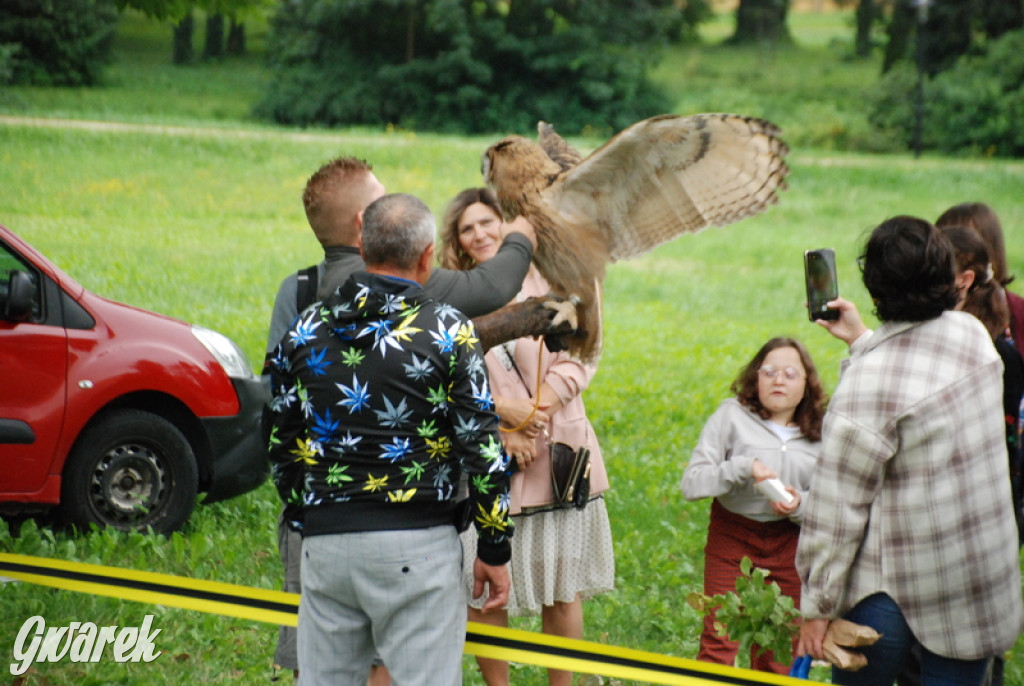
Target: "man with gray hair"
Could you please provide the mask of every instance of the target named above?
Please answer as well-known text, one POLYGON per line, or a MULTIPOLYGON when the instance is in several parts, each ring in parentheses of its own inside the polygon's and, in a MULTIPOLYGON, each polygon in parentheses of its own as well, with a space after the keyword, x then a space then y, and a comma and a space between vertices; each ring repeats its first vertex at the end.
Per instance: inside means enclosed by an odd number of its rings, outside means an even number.
POLYGON ((481 350, 472 323, 454 308, 427 298, 422 291, 434 263, 434 219, 427 206, 411 195, 394 194, 375 200, 364 212, 361 248, 367 270, 354 273, 335 293, 301 315, 268 361, 272 385, 270 455, 275 483, 285 504, 285 516, 302 524, 302 594, 299 617, 299 670, 302 683, 363 686, 375 650, 387 665, 395 684, 460 685, 466 614, 460 577, 462 552, 456 527, 456 495, 461 471, 469 475, 471 513, 480 539, 474 571, 478 596, 489 583, 487 610, 504 606, 510 584, 505 564, 510 557, 507 458, 502 449, 481 350))

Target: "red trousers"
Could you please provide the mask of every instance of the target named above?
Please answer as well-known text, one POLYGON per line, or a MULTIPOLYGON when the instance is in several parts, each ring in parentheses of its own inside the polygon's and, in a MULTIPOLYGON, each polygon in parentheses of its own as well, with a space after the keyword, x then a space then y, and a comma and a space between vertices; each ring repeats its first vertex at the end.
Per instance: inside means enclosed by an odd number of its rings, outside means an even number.
MULTIPOLYGON (((704 593, 709 596, 735 591, 735 580, 741 576, 740 565, 743 556, 749 557, 755 566, 771 571, 768 582, 777 582, 783 594, 792 597, 799 608, 801 585, 795 566, 795 558, 799 527, 788 520, 762 523, 731 512, 714 499, 712 505, 707 542, 705 550, 704 593)), ((716 635, 713 612, 705 616, 697 660, 733 665, 738 652, 738 643, 716 635)), ((758 658, 756 647, 751 653, 751 668, 761 671, 788 674, 790 666, 776 663, 771 652, 767 651, 758 658)))

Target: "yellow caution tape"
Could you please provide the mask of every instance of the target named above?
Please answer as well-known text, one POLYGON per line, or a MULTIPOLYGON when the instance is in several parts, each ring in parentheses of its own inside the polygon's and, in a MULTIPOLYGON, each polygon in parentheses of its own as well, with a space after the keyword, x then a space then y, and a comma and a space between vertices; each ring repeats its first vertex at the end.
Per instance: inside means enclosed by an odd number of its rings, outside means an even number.
MULTIPOLYGON (((40 585, 127 600, 168 606, 281 625, 297 626, 298 594, 105 566, 20 555, 0 553, 0 575, 40 585)), ((467 626, 465 654, 506 661, 671 686, 706 686, 715 684, 752 685, 773 684, 799 686, 809 682, 790 677, 714 664, 603 644, 469 622, 467 626)))
POLYGON ((28 556, 0 553, 0 575, 41 585, 91 594, 180 608, 269 623, 297 626, 298 594, 254 588, 218 582, 199 580, 157 573, 28 556))
POLYGON ((650 683, 678 686, 705 686, 725 684, 748 685, 776 684, 795 686, 806 686, 809 682, 786 676, 760 672, 586 641, 493 626, 470 622, 467 628, 465 652, 476 656, 650 683))

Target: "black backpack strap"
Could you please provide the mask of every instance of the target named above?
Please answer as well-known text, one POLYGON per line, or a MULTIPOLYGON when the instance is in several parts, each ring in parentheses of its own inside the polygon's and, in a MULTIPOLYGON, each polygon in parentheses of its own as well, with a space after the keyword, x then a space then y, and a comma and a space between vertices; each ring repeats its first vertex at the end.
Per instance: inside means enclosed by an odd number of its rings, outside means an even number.
POLYGON ((297 312, 301 312, 314 302, 316 301, 316 296, 318 285, 318 270, 317 265, 312 265, 297 272, 296 304, 297 312))

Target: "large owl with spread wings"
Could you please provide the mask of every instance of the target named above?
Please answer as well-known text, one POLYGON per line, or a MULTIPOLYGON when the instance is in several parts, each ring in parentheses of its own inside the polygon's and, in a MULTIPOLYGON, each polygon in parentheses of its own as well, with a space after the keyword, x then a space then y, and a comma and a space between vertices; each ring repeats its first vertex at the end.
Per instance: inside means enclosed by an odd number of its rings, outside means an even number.
POLYGON ((608 261, 632 258, 680 235, 728 224, 759 213, 778 200, 777 191, 785 189, 789 169, 783 157, 789 152, 776 126, 765 120, 730 114, 701 114, 684 117, 665 115, 645 120, 626 128, 585 159, 542 121, 538 126, 538 143, 513 135, 491 146, 484 154, 483 171, 486 182, 494 189, 507 219, 523 214, 535 227, 539 243, 533 259, 556 295, 579 298, 579 319, 586 336, 570 342, 570 350, 587 361, 597 358, 600 343, 600 287, 608 261))

